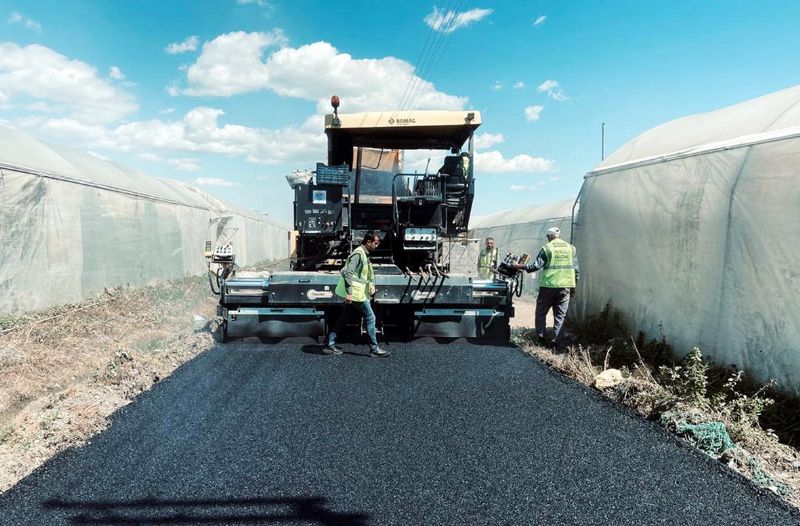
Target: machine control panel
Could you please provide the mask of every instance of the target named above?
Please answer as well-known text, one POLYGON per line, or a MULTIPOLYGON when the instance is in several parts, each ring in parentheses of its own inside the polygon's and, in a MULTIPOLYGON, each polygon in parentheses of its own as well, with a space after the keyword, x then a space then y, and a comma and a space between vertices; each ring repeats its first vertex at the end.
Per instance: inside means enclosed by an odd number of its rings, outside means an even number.
POLYGON ((342 187, 333 185, 304 184, 295 187, 295 229, 302 233, 311 234, 335 234, 341 231, 347 222, 347 216, 343 213, 345 196, 343 199, 342 187))
POLYGON ((316 231, 323 232, 332 232, 336 230, 339 217, 339 212, 331 208, 321 208, 307 207, 302 211, 303 219, 300 230, 305 232, 312 233, 316 231))
POLYGON ((511 266, 515 264, 527 265, 530 256, 527 254, 518 255, 514 253, 509 252, 505 257, 502 262, 499 263, 497 267, 497 272, 503 276, 508 277, 515 277, 520 271, 511 266))
POLYGON ((229 243, 224 244, 217 244, 214 250, 212 257, 212 261, 229 261, 234 259, 234 254, 232 245, 229 243))
POLYGON ((404 237, 405 241, 418 241, 429 242, 436 241, 438 237, 436 228, 406 228, 404 232, 404 237))

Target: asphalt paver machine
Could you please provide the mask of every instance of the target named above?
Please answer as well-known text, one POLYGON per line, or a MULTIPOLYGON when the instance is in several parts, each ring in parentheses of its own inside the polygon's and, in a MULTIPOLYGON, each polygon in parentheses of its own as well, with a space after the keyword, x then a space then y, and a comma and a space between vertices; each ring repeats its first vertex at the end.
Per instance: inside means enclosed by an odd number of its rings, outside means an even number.
MULTIPOLYGON (((379 333, 388 338, 440 337, 508 340, 515 280, 503 278, 482 279, 467 272, 458 272, 453 248, 466 242, 468 224, 475 191, 473 161, 474 133, 482 121, 477 111, 399 111, 338 114, 338 98, 333 97, 334 112, 324 118, 329 151, 327 162, 291 181, 294 191, 294 230, 290 238, 291 269, 257 277, 242 277, 233 270, 231 250, 218 246, 224 270, 218 277, 223 338, 257 336, 265 337, 322 336, 339 315, 344 303, 334 292, 345 259, 370 229, 379 233, 381 244, 370 254, 375 271, 376 294, 372 298, 379 333), (402 169, 404 152, 410 150, 445 150, 444 162, 438 169, 406 174, 402 169)), ((468 261, 469 268, 474 268, 475 261, 468 261)))

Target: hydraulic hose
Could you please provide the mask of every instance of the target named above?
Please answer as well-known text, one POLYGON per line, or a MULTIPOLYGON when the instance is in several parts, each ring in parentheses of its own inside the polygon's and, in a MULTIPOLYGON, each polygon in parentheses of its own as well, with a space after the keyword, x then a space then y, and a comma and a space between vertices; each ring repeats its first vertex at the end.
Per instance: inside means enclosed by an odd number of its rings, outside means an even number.
POLYGON ((219 296, 221 291, 218 276, 212 272, 209 268, 208 275, 209 285, 211 290, 213 294, 219 296), (217 290, 215 290, 214 285, 214 281, 218 282, 217 283, 217 290))

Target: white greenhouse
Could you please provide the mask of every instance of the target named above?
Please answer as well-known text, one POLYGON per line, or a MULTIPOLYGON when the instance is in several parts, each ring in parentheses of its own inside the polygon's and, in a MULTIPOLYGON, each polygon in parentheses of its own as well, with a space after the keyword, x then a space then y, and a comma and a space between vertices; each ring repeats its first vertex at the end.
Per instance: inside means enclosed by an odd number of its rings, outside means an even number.
POLYGON ((80 301, 113 286, 139 286, 188 275, 202 275, 206 270, 203 249, 205 240, 230 239, 237 255, 237 262, 244 265, 287 257, 289 227, 271 220, 264 215, 242 209, 217 199, 181 182, 152 178, 123 166, 65 148, 45 144, 11 128, 0 126, 0 313, 14 313, 80 301))
MULTIPOLYGON (((519 255, 526 253, 532 258, 536 257, 541 247, 547 242, 545 234, 547 229, 555 226, 561 230, 563 239, 570 241, 573 200, 566 200, 533 207, 505 211, 475 219, 470 225, 471 237, 480 239, 479 251, 485 244, 486 237, 493 237, 499 252, 500 262, 509 251, 519 255)), ((535 294, 538 289, 536 274, 526 274, 522 293, 535 294)), ((477 268, 477 252, 473 261, 472 269, 477 268)))
POLYGON ((800 217, 793 217, 800 209, 800 85, 712 112, 685 117, 651 129, 627 143, 586 176, 579 198, 573 237, 581 261, 581 278, 575 304, 577 317, 584 320, 601 312, 608 305, 621 313, 628 328, 656 339, 662 334, 680 355, 697 346, 716 363, 744 368, 762 382, 774 377, 782 388, 800 393, 800 217))

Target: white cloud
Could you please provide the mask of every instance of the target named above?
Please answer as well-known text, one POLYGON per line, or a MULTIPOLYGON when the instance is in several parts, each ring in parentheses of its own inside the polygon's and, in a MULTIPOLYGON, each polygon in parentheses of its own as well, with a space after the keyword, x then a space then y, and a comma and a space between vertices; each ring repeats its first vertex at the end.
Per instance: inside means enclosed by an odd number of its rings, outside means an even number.
POLYGON ((166 53, 171 54, 178 54, 187 52, 192 51, 196 51, 199 41, 199 37, 195 35, 191 35, 185 39, 181 42, 174 42, 169 44, 165 49, 166 53))
POLYGON ((524 88, 525 84, 521 81, 517 81, 513 86, 514 89, 520 89, 524 88))
POLYGON ((282 30, 277 29, 267 33, 259 32, 247 33, 240 31, 221 35, 209 42, 204 43, 201 56, 187 69, 187 79, 191 87, 184 92, 188 95, 206 95, 227 96, 262 89, 268 85, 269 77, 266 64, 261 62, 261 56, 266 48, 283 45, 288 42, 282 30))
POLYGON ((199 171, 201 168, 197 159, 191 158, 169 158, 166 162, 178 170, 183 171, 199 171))
MULTIPOLYGON (((117 66, 111 67, 107 78, 101 78, 95 68, 78 60, 71 60, 45 47, 36 45, 23 48, 13 43, 0 43, 0 103, 4 109, 28 109, 30 113, 14 119, 14 125, 29 129, 48 139, 99 152, 126 152, 185 170, 200 169, 196 156, 203 153, 233 157, 260 164, 297 163, 308 165, 324 157, 327 143, 320 115, 313 115, 297 125, 271 129, 250 127, 225 123, 223 110, 202 106, 177 117, 172 108, 159 110, 159 118, 118 123, 138 109, 135 98, 120 89, 126 82, 116 84, 108 77, 124 76, 117 66)), ((376 59, 356 59, 323 41, 296 48, 284 47, 263 58, 257 54, 255 60, 267 74, 267 84, 253 83, 257 88, 316 102, 319 112, 327 112, 329 96, 334 92, 342 96, 342 109, 347 112, 397 107, 406 85, 414 79, 418 88, 414 108, 464 109, 467 99, 437 91, 432 84, 415 76, 411 64, 391 57, 376 59)), ((192 67, 202 64, 217 73, 216 67, 227 68, 230 75, 239 74, 224 52, 218 58, 221 62, 203 61, 211 41, 204 47, 202 55, 192 67)), ((275 45, 286 40, 277 29, 268 39, 262 34, 255 47, 275 45)), ((202 88, 226 93, 238 90, 235 80, 234 86, 204 84, 202 88)), ((480 140, 496 144, 503 136, 497 134, 480 140)), ((182 89, 173 84, 175 95, 182 89)), ((251 62, 243 61, 242 67, 250 66, 251 62)), ((190 89, 199 87, 190 83, 190 89)))
POLYGON ((114 127, 97 124, 87 124, 71 118, 48 118, 44 116, 30 116, 14 121, 13 125, 30 130, 42 138, 85 149, 107 152, 126 152, 146 160, 170 164, 181 170, 193 170, 198 163, 192 156, 202 153, 238 158, 248 162, 264 164, 289 163, 303 163, 309 165, 324 157, 327 143, 322 127, 321 117, 317 116, 314 125, 306 124, 276 129, 253 128, 218 122, 224 114, 222 110, 199 106, 188 112, 181 118, 170 120, 157 119, 131 122, 114 127))
POLYGON ((403 170, 408 173, 423 173, 427 170, 428 173, 434 173, 443 165, 444 157, 448 154, 441 150, 408 150, 404 152, 403 163, 403 170))
POLYGON ((528 121, 536 121, 540 119, 540 115, 544 107, 540 105, 533 105, 525 108, 524 111, 525 116, 528 121))
POLYGON ((224 179, 220 178, 206 177, 199 177, 192 182, 193 185, 200 186, 209 186, 230 187, 241 186, 240 184, 224 179))
POLYGON ((434 7, 432 12, 427 15, 424 19, 425 23, 434 30, 440 32, 449 33, 479 21, 492 13, 493 9, 482 9, 476 8, 465 12, 457 13, 454 11, 449 11, 441 10, 436 7, 434 7))
POLYGON ((188 88, 182 90, 185 95, 205 95, 226 96, 260 90, 270 90, 280 95, 317 102, 317 111, 324 114, 330 111, 329 101, 332 94, 340 95, 342 112, 352 112, 398 108, 402 100, 408 102, 403 106, 415 109, 463 109, 467 101, 465 97, 452 96, 436 90, 433 84, 414 75, 413 67, 408 63, 393 57, 374 59, 357 59, 346 53, 341 53, 328 42, 316 42, 295 48, 284 47, 275 51, 264 60, 262 56, 267 48, 283 44, 287 41, 281 30, 275 30, 269 33, 228 33, 204 44, 201 56, 187 71, 188 88), (413 96, 409 96, 406 86, 413 86, 413 96))
MULTIPOLYGON (((506 159, 500 151, 475 152, 475 175, 489 173, 497 174, 506 173, 536 173, 553 171, 555 167, 555 161, 523 154, 506 159)), ((404 170, 409 173, 423 173, 427 165, 428 173, 434 173, 442 166, 444 158, 447 154, 439 150, 410 150, 405 152, 404 159, 404 170)), ((503 134, 487 134, 476 135, 476 148, 483 148, 491 147, 504 141, 503 134)))
POLYGON ((543 24, 546 21, 547 17, 546 15, 542 15, 538 17, 537 17, 533 24, 535 26, 539 26, 543 24))
POLYGON ((494 173, 531 173, 552 171, 555 165, 555 161, 539 157, 535 157, 525 154, 521 154, 508 159, 504 158, 500 152, 496 151, 475 154, 475 168, 477 172, 494 173))
POLYGON ((266 0, 236 0, 237 5, 254 5, 259 7, 262 11, 262 15, 268 18, 271 13, 275 11, 275 7, 270 1, 266 0))
POLYGON ((537 91, 542 93, 546 93, 548 97, 549 97, 557 101, 563 102, 570 99, 564 94, 562 89, 557 81, 553 80, 547 80, 537 87, 537 91))
POLYGON ((559 87, 559 82, 552 80, 547 80, 537 87, 537 91, 542 92, 548 92, 559 87))
POLYGON ((55 115, 89 124, 117 121, 137 110, 139 106, 130 94, 123 92, 106 79, 99 77, 96 68, 78 60, 72 60, 46 47, 36 44, 23 47, 11 42, 2 42, 0 46, 0 99, 15 106, 40 101, 47 103, 55 115))
POLYGON ((109 77, 115 80, 124 80, 125 78, 124 74, 121 72, 120 68, 116 66, 112 66, 109 70, 109 77))
POLYGON ((305 166, 311 166, 325 155, 327 140, 322 130, 323 124, 321 116, 313 116, 300 125, 274 129, 255 128, 218 122, 225 116, 223 110, 207 107, 197 107, 177 119, 157 119, 130 122, 116 126, 86 123, 72 118, 54 118, 41 115, 33 115, 18 119, 11 124, 28 130, 45 139, 85 149, 106 152, 126 152, 146 160, 169 164, 180 170, 197 170, 200 163, 193 157, 201 153, 226 156, 258 164, 301 163, 305 166))
POLYGON ((13 12, 9 18, 7 23, 18 23, 23 25, 27 28, 32 30, 38 33, 42 33, 42 28, 41 24, 34 20, 18 12, 13 12))
POLYGON ((487 133, 482 133, 475 136, 475 149, 482 149, 489 148, 497 144, 504 142, 504 138, 503 134, 499 133, 495 134, 487 133))
POLYGON ((159 156, 151 152, 145 152, 137 155, 138 158, 143 160, 155 162, 163 162, 163 159, 159 156))
POLYGON ((52 111, 51 107, 47 103, 43 101, 36 101, 31 103, 25 104, 21 107, 26 110, 29 111, 46 113, 52 111))
POLYGON ((20 126, 27 129, 33 129, 49 138, 75 145, 79 144, 102 148, 108 146, 107 129, 101 124, 86 124, 71 118, 49 118, 42 116, 29 116, 17 121, 20 126))
POLYGON ((493 85, 490 88, 491 90, 498 91, 502 90, 505 86, 503 82, 499 81, 495 81, 493 85))
POLYGON ((319 158, 324 154, 327 142, 320 121, 313 131, 294 127, 273 130, 247 127, 233 124, 219 124, 218 120, 225 114, 222 110, 206 107, 197 107, 187 113, 181 120, 167 121, 156 120, 135 122, 120 126, 111 132, 112 139, 117 148, 123 149, 127 147, 144 151, 155 149, 190 152, 203 152, 242 158, 250 162, 269 164, 292 161, 306 161, 319 158))
POLYGON ((519 192, 534 191, 537 189, 537 185, 527 185, 516 184, 508 186, 510 191, 514 192, 519 192))

